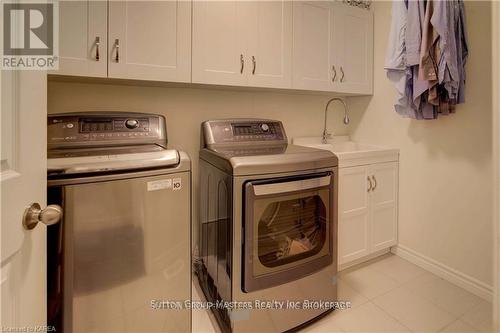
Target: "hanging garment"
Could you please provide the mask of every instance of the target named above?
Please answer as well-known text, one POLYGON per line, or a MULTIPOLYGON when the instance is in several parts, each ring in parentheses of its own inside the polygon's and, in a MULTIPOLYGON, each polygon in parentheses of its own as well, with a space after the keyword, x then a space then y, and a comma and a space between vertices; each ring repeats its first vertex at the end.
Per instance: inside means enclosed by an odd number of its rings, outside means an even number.
POLYGON ((393 1, 392 6, 392 19, 387 51, 384 66, 387 71, 387 78, 395 85, 397 93, 396 101, 394 106, 397 113, 404 117, 409 117, 413 112, 407 92, 407 79, 406 42, 405 38, 407 25, 407 4, 403 1, 393 1))
MULTIPOLYGON (((407 43, 409 42, 415 45, 420 42, 414 41, 408 41, 406 37, 408 36, 406 32, 409 23, 408 16, 409 7, 412 1, 393 1, 392 6, 392 17, 391 30, 389 38, 389 46, 387 50, 385 62, 385 67, 388 79, 395 85, 397 93, 396 100, 394 106, 397 113, 404 117, 419 119, 423 118, 413 103, 413 89, 414 85, 413 78, 413 69, 408 66, 407 53, 407 43)), ((413 20, 410 24, 414 25, 416 24, 413 20)))
POLYGON ((386 54, 384 66, 386 70, 396 70, 401 71, 406 69, 406 50, 405 41, 407 21, 407 8, 404 1, 393 1, 392 6, 392 16, 390 33, 388 43, 389 43, 386 54))
POLYGON ((397 96, 395 106, 396 112, 402 116, 417 119, 435 119, 440 114, 447 114, 455 112, 455 104, 465 103, 465 65, 468 54, 468 49, 466 32, 465 11, 463 0, 421 0, 399 1, 393 1, 391 30, 385 65, 387 76, 396 86, 397 96))
POLYGON ((457 101, 456 99, 457 104, 461 104, 465 103, 465 90, 466 74, 465 67, 468 56, 468 49, 467 36, 466 23, 464 1, 458 1, 459 5, 459 15, 457 24, 456 28, 457 48, 457 59, 458 65, 459 83, 457 101))

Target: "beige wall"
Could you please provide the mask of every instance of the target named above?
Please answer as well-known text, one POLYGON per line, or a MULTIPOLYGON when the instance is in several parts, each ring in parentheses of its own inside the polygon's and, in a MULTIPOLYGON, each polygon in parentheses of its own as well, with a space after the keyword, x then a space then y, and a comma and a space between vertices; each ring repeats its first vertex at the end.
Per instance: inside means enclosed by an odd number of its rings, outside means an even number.
MULTIPOLYGON (((339 134, 350 133, 359 141, 401 148, 399 234, 400 244, 487 284, 492 286, 492 167, 491 94, 490 3, 467 3, 470 50, 468 69, 467 104, 458 108, 457 114, 431 121, 413 121, 399 117, 393 110, 394 88, 385 78, 383 63, 390 21, 390 2, 374 2, 375 14, 375 96, 350 98, 352 123, 349 128, 342 125, 342 111, 337 105, 333 105, 335 116, 330 117, 329 125, 339 134)), ((283 121, 289 137, 321 135, 324 104, 329 97, 324 96, 266 91, 250 91, 196 88, 156 87, 86 83, 49 82, 48 113, 93 110, 119 110, 161 113, 167 117, 169 141, 171 145, 187 151, 192 157, 194 165, 195 192, 197 188, 197 165, 200 123, 205 119, 235 117, 263 117, 279 119, 283 121)))
POLYGON ((456 114, 430 121, 418 121, 401 118, 393 111, 394 89, 385 76, 383 65, 390 24, 390 2, 374 2, 375 12, 375 60, 374 69, 375 89, 373 98, 360 98, 351 100, 354 117, 352 135, 356 140, 400 148, 400 194, 399 217, 399 244, 489 285, 493 286, 492 271, 492 156, 491 53, 490 2, 467 2, 466 6, 470 51, 467 72, 466 104, 458 107, 456 114))

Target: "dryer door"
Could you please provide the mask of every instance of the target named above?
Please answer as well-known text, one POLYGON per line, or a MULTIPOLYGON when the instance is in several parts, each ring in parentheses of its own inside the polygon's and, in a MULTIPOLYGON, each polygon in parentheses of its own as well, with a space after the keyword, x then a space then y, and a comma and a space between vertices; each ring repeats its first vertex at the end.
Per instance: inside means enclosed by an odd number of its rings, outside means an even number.
POLYGON ((244 272, 244 291, 248 292, 273 286, 297 279, 319 270, 333 262, 333 176, 330 172, 303 177, 283 178, 267 180, 251 181, 245 184, 245 218, 244 225, 245 229, 244 248, 245 263, 244 272))

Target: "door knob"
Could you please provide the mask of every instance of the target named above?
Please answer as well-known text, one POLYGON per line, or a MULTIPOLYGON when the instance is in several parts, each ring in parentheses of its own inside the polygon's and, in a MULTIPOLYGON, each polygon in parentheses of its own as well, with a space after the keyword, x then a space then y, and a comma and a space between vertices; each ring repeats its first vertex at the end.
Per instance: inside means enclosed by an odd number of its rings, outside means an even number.
POLYGON ((48 205, 43 211, 38 203, 33 203, 25 210, 23 218, 23 225, 25 229, 30 230, 34 228, 40 222, 46 225, 52 225, 58 223, 62 219, 63 213, 62 208, 58 205, 48 205))

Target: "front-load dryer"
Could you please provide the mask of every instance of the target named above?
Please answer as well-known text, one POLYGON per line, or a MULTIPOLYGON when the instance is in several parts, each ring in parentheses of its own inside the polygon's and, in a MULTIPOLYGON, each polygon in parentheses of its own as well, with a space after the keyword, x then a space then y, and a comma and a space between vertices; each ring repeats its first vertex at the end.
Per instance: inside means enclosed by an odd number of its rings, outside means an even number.
POLYGON ((198 258, 195 267, 200 285, 222 330, 226 332, 281 332, 298 328, 333 310, 336 301, 338 185, 338 159, 329 151, 289 145, 282 123, 278 121, 261 119, 230 119, 204 122, 202 126, 202 148, 200 152, 200 190, 199 223, 195 229, 198 258))

